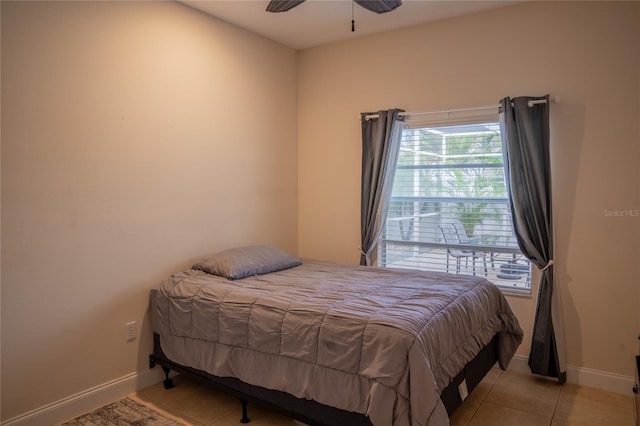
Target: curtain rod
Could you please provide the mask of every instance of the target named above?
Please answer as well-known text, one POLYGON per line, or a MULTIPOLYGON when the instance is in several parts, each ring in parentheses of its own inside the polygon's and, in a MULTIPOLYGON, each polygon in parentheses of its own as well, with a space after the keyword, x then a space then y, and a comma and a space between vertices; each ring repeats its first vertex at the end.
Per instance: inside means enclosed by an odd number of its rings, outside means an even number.
MULTIPOLYGON (((471 107, 452 109, 429 111, 418 111, 404 112, 397 114, 404 117, 414 115, 423 115, 436 114, 449 113, 470 111, 474 111, 498 108, 499 105, 492 106, 486 105, 488 106, 471 107)), ((548 101, 545 99, 540 99, 538 100, 532 100, 528 101, 528 106, 532 107, 533 105, 546 103, 548 101)), ((380 116, 377 114, 365 115, 364 119, 366 120, 378 118, 380 116)), ((552 101, 550 102, 555 104, 559 102, 559 96, 555 96, 549 99, 552 101)))
MULTIPOLYGON (((402 112, 397 115, 404 117, 415 115, 424 115, 437 114, 459 112, 470 111, 490 109, 494 109, 498 107, 498 105, 493 106, 486 106, 472 107, 452 109, 443 110, 425 111, 418 111, 402 112)), ((374 119, 380 117, 377 113, 364 116, 365 120, 374 119)))

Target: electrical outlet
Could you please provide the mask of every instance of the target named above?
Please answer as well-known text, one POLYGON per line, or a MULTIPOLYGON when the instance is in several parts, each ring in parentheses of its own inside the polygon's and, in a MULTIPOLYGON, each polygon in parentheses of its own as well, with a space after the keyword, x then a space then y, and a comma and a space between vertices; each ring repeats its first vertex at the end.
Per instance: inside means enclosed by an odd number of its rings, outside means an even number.
POLYGON ((126 328, 126 341, 132 341, 136 339, 136 322, 134 321, 125 324, 126 328))

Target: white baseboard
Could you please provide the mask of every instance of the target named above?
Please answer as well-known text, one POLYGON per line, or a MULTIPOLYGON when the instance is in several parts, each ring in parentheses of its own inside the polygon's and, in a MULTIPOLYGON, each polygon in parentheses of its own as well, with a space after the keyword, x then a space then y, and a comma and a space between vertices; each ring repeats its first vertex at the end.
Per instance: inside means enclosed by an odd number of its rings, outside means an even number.
MULTIPOLYGON (((570 383, 595 388, 610 392, 627 395, 631 395, 635 379, 633 376, 626 376, 615 373, 605 372, 588 368, 567 365, 567 383, 570 383)), ((527 357, 515 355, 509 366, 508 370, 516 372, 530 374, 527 357)))
POLYGON ((142 389, 160 382, 165 378, 161 368, 139 372, 135 372, 62 399, 7 420, 1 423, 2 426, 31 426, 54 425, 70 419, 96 408, 117 400, 142 389))

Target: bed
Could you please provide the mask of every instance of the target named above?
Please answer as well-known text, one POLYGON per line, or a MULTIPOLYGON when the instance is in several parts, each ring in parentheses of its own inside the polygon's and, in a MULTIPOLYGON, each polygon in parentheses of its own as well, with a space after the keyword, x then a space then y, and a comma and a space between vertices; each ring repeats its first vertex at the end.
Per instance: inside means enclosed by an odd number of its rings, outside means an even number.
POLYGON ((204 258, 189 269, 173 275, 151 292, 150 310, 155 343, 150 365, 160 364, 168 375, 164 387, 170 387, 169 370, 193 375, 238 396, 243 402, 243 421, 248 421, 245 401, 258 401, 279 409, 294 418, 311 425, 431 426, 448 424, 448 416, 496 362, 505 370, 522 339, 522 331, 505 298, 495 285, 480 277, 337 264, 312 260, 299 260, 273 247, 253 246, 229 250, 204 258))

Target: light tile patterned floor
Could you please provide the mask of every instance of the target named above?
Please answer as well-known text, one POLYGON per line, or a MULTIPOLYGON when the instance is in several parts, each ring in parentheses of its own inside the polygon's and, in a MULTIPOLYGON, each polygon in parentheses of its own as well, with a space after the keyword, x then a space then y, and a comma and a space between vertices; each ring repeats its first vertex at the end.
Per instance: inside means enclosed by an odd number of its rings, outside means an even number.
MULTIPOLYGON (((506 372, 494 368, 451 417, 451 425, 456 426, 605 426, 631 426, 635 425, 633 400, 631 395, 621 395, 569 384, 558 385, 556 381, 522 373, 506 372)), ((177 376, 174 380, 176 387, 166 391, 161 383, 138 392, 135 397, 172 415, 189 425, 224 426, 240 425, 241 410, 239 401, 199 383, 177 376)), ((301 424, 283 416, 250 403, 249 409, 250 425, 259 426, 295 426, 301 424)))

